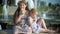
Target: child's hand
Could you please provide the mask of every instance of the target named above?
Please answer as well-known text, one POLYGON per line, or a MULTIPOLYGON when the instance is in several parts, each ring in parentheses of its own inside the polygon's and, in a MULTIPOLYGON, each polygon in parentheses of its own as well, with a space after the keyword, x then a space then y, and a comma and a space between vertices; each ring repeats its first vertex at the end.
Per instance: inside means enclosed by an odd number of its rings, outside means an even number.
POLYGON ((20 11, 20 15, 23 15, 24 14, 23 11, 20 11))
POLYGON ((33 21, 35 23, 33 23, 34 25, 37 21, 37 17, 35 17, 33 21))
POLYGON ((22 11, 19 12, 19 17, 21 17, 25 14, 23 14, 22 11))
POLYGON ((35 21, 37 21, 37 17, 35 17, 35 21))

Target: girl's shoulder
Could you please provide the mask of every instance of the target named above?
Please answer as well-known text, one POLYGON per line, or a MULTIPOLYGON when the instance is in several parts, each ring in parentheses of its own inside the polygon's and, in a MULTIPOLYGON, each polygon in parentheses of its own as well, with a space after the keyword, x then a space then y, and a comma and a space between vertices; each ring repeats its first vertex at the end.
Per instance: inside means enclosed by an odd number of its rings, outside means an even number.
POLYGON ((33 19, 30 15, 28 18, 29 20, 33 20, 33 19))

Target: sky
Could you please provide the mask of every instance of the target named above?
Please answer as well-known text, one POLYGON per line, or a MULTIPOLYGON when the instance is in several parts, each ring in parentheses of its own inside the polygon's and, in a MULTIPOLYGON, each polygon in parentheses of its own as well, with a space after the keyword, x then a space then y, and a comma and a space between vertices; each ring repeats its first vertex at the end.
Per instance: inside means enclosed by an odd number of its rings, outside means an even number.
POLYGON ((60 0, 42 0, 40 1, 45 1, 47 4, 51 2, 53 4, 59 3, 60 5, 60 0))

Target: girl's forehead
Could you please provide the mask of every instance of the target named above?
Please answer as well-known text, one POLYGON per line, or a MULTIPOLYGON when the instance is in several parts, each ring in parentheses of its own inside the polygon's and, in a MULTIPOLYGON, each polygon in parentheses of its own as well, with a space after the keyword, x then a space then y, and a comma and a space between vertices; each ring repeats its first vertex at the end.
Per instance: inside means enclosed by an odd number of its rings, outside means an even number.
POLYGON ((20 5, 24 5, 23 4, 25 5, 25 3, 20 3, 20 5))
POLYGON ((30 14, 38 14, 38 12, 30 12, 30 14))

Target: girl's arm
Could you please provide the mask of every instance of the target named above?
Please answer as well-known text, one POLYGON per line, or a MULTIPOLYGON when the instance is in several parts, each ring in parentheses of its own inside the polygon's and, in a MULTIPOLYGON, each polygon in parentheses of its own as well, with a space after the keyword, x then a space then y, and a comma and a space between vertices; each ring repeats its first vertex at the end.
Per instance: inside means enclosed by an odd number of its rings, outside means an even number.
POLYGON ((18 17, 18 10, 15 14, 15 19, 14 17, 15 21, 15 25, 16 24, 20 23, 22 15, 19 15, 18 17))
POLYGON ((35 20, 34 23, 31 17, 30 18, 29 16, 28 21, 31 28, 34 24, 35 23, 37 22, 35 20))
POLYGON ((30 27, 32 27, 32 23, 33 25, 32 20, 29 16, 28 18, 28 22, 30 27))

